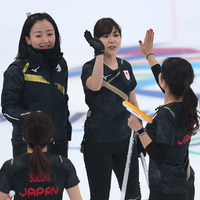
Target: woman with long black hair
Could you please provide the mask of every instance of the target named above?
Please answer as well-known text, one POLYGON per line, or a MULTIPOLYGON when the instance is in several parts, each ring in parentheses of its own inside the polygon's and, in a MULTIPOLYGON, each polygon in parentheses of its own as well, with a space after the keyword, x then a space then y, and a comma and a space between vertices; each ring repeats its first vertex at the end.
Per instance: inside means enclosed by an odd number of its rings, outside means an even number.
POLYGON ((69 121, 68 98, 67 90, 68 82, 68 67, 60 47, 60 36, 58 28, 53 18, 48 13, 34 13, 25 20, 21 33, 19 42, 18 51, 15 61, 11 63, 4 73, 4 79, 1 100, 2 112, 8 121, 12 123, 13 128, 12 133, 13 156, 15 157, 24 153, 25 152, 26 144, 22 139, 22 125, 24 116, 30 112, 40 110, 47 113, 53 121, 55 129, 54 128, 55 133, 52 141, 49 143, 48 148, 50 152, 68 157, 68 141, 71 140, 71 125, 69 121))
POLYGON ((194 77, 194 73, 191 64, 185 59, 178 57, 170 57, 163 61, 162 67, 160 66, 153 53, 153 45, 154 33, 151 29, 147 31, 144 41, 145 42, 139 41, 142 53, 145 55, 150 65, 156 79, 163 92, 165 93, 164 104, 158 107, 158 109, 151 124, 147 124, 146 128, 144 128, 138 118, 131 116, 128 123, 131 128, 139 134, 139 138, 143 146, 150 156, 149 171, 149 179, 150 193, 149 200, 194 200, 194 171, 190 165, 188 148, 192 136, 195 135, 199 128, 198 113, 197 108, 198 104, 198 100, 191 87, 194 77))

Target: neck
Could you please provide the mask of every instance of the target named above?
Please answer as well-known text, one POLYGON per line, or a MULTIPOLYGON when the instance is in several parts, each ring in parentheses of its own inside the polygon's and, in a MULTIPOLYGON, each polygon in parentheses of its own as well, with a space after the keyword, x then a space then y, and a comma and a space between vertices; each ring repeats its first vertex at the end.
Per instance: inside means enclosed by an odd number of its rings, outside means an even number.
MULTIPOLYGON (((27 153, 33 153, 33 149, 31 148, 27 145, 27 153)), ((47 146, 46 146, 40 150, 42 150, 42 152, 47 152, 47 146)))
POLYGON ((117 56, 104 56, 104 64, 106 64, 109 68, 113 69, 113 70, 118 68, 118 63, 116 57, 117 56))
POLYGON ((164 104, 166 104, 174 102, 182 102, 182 97, 178 97, 178 98, 173 95, 172 94, 165 90, 165 95, 164 104))

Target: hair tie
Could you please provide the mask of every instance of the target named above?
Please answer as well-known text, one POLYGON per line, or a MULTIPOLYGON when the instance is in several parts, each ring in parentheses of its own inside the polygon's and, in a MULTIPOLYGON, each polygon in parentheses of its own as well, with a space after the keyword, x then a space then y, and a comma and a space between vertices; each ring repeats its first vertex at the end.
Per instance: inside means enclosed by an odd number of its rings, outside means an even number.
POLYGON ((32 143, 28 143, 29 147, 33 149, 34 148, 37 146, 42 146, 38 143, 34 144, 32 143))
POLYGON ((29 147, 33 149, 35 146, 35 144, 29 143, 28 142, 29 147))
POLYGON ((31 12, 27 12, 26 14, 27 18, 31 16, 31 12))

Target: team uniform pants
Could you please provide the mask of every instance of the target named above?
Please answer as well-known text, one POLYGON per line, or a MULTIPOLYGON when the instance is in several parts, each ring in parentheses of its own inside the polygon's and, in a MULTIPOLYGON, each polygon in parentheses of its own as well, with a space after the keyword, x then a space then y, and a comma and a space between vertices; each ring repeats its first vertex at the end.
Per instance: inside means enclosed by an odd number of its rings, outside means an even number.
MULTIPOLYGON (((111 175, 113 170, 118 180, 120 189, 122 185, 123 179, 127 154, 129 143, 129 138, 126 139, 119 142, 97 143, 87 140, 85 142, 83 154, 89 183, 90 190, 91 200, 108 200, 110 191, 111 183, 111 175)), ((137 148, 134 144, 133 150, 130 170, 125 199, 134 199, 141 200, 139 181, 139 176, 138 157, 137 148)))
POLYGON ((195 191, 194 188, 194 184, 192 184, 187 192, 174 194, 160 193, 162 192, 152 191, 150 189, 150 193, 149 200, 194 200, 194 195, 195 191))

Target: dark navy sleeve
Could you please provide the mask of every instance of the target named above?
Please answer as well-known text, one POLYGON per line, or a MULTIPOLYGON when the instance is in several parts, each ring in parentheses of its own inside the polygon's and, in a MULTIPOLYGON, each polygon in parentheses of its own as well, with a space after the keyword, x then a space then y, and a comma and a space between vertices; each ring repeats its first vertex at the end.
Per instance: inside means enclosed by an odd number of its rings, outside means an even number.
POLYGON ((70 160, 68 159, 64 159, 64 161, 63 166, 66 171, 66 175, 65 180, 64 187, 67 189, 71 188, 77 185, 78 185, 79 181, 80 182, 76 173, 75 167, 74 166, 70 160))
POLYGON ((0 191, 4 193, 8 194, 11 189, 10 183, 9 180, 9 171, 11 164, 11 162, 10 161, 6 161, 3 165, 0 171, 0 191))
POLYGON ((155 79, 158 85, 164 94, 165 91, 161 88, 159 84, 159 80, 158 77, 161 72, 161 68, 160 64, 157 64, 153 66, 152 65, 151 69, 153 73, 155 79))
POLYGON ((157 144, 153 141, 145 148, 147 149, 145 149, 151 158, 152 159, 160 165, 162 165, 165 161, 167 157, 168 152, 169 152, 171 146, 170 145, 158 144, 157 144))
POLYGON ((82 70, 81 78, 83 87, 85 88, 83 89, 88 89, 86 85, 86 82, 87 80, 92 74, 94 66, 94 62, 96 61, 92 60, 94 61, 90 61, 84 64, 82 70))
POLYGON ((160 109, 158 113, 156 127, 157 127, 156 132, 156 140, 155 142, 159 144, 173 145, 174 138, 175 132, 175 122, 174 117, 171 112, 167 109, 163 107, 163 108, 160 109))
POLYGON ((12 123, 17 123, 20 121, 21 115, 24 115, 28 113, 30 111, 25 109, 20 106, 21 96, 24 89, 24 80, 23 73, 21 68, 14 64, 11 64, 8 68, 4 73, 3 90, 2 88, 1 100, 2 112, 6 119, 12 123))

